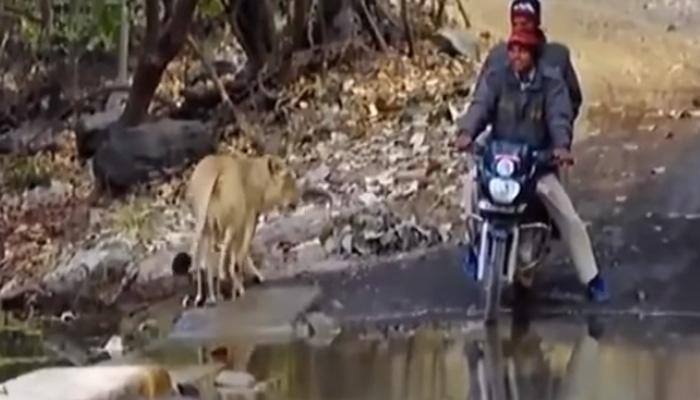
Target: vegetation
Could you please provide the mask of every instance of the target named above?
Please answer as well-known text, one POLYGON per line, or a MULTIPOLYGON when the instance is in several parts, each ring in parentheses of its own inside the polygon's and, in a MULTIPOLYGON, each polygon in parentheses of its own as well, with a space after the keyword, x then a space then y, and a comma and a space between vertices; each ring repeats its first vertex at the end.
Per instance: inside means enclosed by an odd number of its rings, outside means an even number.
MULTIPOLYGON (((59 119, 82 104, 77 81, 87 79, 80 74, 80 64, 86 57, 112 59, 120 44, 132 44, 123 47, 119 57, 127 58, 129 46, 139 50, 128 99, 120 120, 127 125, 137 125, 147 117, 149 108, 165 70, 187 43, 197 46, 191 35, 203 36, 226 23, 246 53, 248 64, 240 75, 239 85, 218 86, 219 95, 226 99, 225 91, 238 102, 261 90, 268 94, 263 85, 282 85, 310 65, 321 65, 324 69, 334 56, 333 50, 347 49, 349 43, 363 36, 370 38, 375 47, 383 50, 402 43, 404 30, 390 9, 389 2, 380 0, 294 0, 288 3, 269 0, 97 0, 91 1, 67 0, 6 0, 0 7, 0 51, 10 56, 7 60, 25 59, 31 61, 22 66, 36 82, 25 88, 17 88, 17 82, 2 82, 1 91, 13 93, 15 98, 0 109, 0 129, 16 127, 25 119, 39 115, 59 119), (132 29, 122 32, 120 28, 123 15, 125 20, 133 24, 132 29), (47 95, 49 105, 38 106, 33 104, 47 95), (190 29, 195 21, 198 29, 190 29), (122 6, 128 12, 122 15, 122 6)), ((101 92, 127 89, 117 86, 105 88, 101 92)), ((10 65, 0 65, 1 69, 10 69, 10 65)))

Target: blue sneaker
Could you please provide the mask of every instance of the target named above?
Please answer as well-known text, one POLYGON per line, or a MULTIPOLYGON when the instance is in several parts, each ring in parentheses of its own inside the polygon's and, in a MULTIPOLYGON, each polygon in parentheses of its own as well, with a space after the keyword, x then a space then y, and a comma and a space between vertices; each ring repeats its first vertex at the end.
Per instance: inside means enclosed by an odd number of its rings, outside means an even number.
POLYGON ((469 277, 475 281, 477 281, 477 274, 478 258, 474 250, 473 246, 467 246, 464 256, 462 264, 462 268, 467 275, 469 277))
POLYGON ((587 285, 587 294, 589 301, 597 303, 603 303, 609 301, 610 297, 605 280, 598 273, 587 285))

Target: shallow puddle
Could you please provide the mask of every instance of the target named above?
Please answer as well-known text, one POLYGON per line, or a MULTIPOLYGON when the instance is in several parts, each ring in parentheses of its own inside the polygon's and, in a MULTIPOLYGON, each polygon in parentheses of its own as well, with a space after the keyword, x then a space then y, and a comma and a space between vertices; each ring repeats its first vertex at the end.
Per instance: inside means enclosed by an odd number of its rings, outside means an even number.
POLYGON ((599 337, 595 327, 577 323, 533 323, 531 327, 500 327, 486 331, 480 327, 420 328, 409 332, 393 330, 372 333, 343 332, 328 345, 301 340, 278 343, 211 343, 206 349, 172 344, 150 350, 147 357, 168 366, 177 381, 194 384, 201 399, 255 398, 312 400, 317 399, 516 399, 520 400, 579 399, 694 399, 700 391, 700 343, 696 337, 667 332, 655 338, 628 338, 618 332, 599 337), (226 370, 247 371, 255 378, 256 385, 236 389, 217 387, 214 379, 222 368, 226 370))

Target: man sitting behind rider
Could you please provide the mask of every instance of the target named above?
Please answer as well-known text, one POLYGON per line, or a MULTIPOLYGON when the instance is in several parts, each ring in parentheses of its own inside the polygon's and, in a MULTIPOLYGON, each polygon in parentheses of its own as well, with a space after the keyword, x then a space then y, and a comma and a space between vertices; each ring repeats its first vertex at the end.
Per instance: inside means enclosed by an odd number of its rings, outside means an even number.
MULTIPOLYGON (((458 122, 459 128, 456 145, 461 150, 467 150, 475 138, 491 123, 492 127, 491 139, 511 139, 524 142, 536 148, 551 148, 557 161, 563 165, 573 161, 570 153, 573 113, 569 93, 559 70, 548 65, 540 59, 541 37, 532 31, 521 30, 513 32, 507 44, 509 63, 500 66, 496 65, 489 70, 475 93, 473 100, 465 116, 458 122)), ((575 210, 569 197, 554 172, 541 177, 537 185, 537 192, 558 228, 572 258, 581 282, 586 285, 589 299, 598 302, 606 301, 609 297, 605 283, 599 272, 585 225, 575 210)), ((471 195, 475 189, 474 171, 465 183, 466 205, 471 211, 471 195)))
MULTIPOLYGON (((573 121, 577 118, 582 102, 582 93, 578 77, 571 61, 569 49, 565 45, 554 42, 549 42, 541 28, 541 6, 539 0, 513 0, 510 5, 510 20, 512 32, 524 30, 536 32, 540 37, 542 45, 541 60, 549 66, 559 68, 568 90, 573 111, 572 117, 573 121)), ((508 53, 507 42, 498 44, 491 49, 484 62, 477 79, 477 85, 480 85, 490 69, 508 64, 508 53)))

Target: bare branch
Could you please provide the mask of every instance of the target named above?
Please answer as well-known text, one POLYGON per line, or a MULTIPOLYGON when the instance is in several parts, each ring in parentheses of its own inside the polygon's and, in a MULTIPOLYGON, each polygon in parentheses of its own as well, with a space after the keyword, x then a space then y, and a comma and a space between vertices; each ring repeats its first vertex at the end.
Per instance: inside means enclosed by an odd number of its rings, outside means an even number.
POLYGON ((443 24, 445 9, 447 0, 439 0, 438 7, 436 14, 434 18, 434 23, 437 27, 441 27, 443 24))
POLYGON ((410 23, 407 0, 401 0, 401 10, 405 33, 408 44, 409 49, 408 54, 410 58, 414 58, 415 51, 413 33, 412 27, 410 23))
POLYGON ((377 43, 380 49, 385 53, 388 49, 387 44, 368 8, 365 0, 355 0, 360 3, 360 7, 364 18, 369 26, 372 32, 374 39, 377 43))
POLYGON ((38 5, 41 15, 42 33, 47 36, 51 34, 53 26, 53 16, 54 18, 52 0, 38 0, 38 5))
POLYGON ((465 28, 471 28, 471 23, 467 13, 466 8, 463 2, 463 0, 456 0, 459 10, 464 22, 465 28))
POLYGON ((195 54, 200 60, 203 66, 214 82, 224 103, 234 112, 237 112, 236 107, 227 92, 213 64, 204 53, 193 37, 189 34, 186 41, 195 54))
POLYGON ((187 35, 187 42, 196 55, 200 60, 215 84, 223 101, 234 115, 240 129, 243 134, 251 140, 256 147, 260 145, 260 141, 255 133, 253 128, 243 112, 235 105, 228 94, 225 87, 217 73, 215 68, 212 63, 191 35, 187 35))
POLYGON ((29 11, 12 5, 5 4, 3 5, 4 9, 0 11, 0 17, 18 18, 22 18, 36 24, 42 24, 42 19, 36 16, 29 11))

